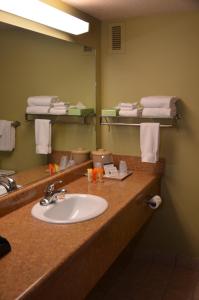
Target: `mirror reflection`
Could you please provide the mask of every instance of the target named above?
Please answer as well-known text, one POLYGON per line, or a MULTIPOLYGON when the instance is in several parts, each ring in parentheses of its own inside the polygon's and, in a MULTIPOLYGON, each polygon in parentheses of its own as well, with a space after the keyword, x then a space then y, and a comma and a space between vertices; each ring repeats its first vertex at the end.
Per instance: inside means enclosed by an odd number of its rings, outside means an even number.
MULTIPOLYGON (((24 185, 41 178, 49 176, 47 165, 48 159, 47 155, 36 154, 35 143, 35 134, 34 121, 29 121, 25 120, 25 114, 27 103, 27 98, 31 96, 48 95, 54 95, 58 96, 60 100, 74 105, 81 101, 86 107, 95 109, 95 50, 87 48, 81 45, 64 41, 37 33, 7 25, 0 23, 0 37, 1 53, 0 60, 1 68, 0 72, 1 84, 1 100, 0 120, 8 120, 18 121, 22 124, 16 128, 15 139, 15 149, 12 151, 0 151, 0 169, 5 170, 15 170, 17 179, 21 178, 19 183, 24 185), (36 170, 33 175, 32 169, 36 170)), ((85 149, 92 150, 96 148, 96 133, 94 124, 88 125, 56 123, 52 127, 52 147, 53 151, 69 151, 80 147, 85 149)))

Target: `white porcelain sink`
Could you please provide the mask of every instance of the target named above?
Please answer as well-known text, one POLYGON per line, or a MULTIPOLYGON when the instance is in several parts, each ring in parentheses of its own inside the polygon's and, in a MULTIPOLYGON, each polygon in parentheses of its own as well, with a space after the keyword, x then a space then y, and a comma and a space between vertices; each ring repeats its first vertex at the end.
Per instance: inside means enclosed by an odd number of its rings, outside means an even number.
POLYGON ((101 214, 107 209, 108 205, 107 201, 103 198, 94 195, 86 194, 66 194, 63 200, 57 200, 57 202, 53 204, 49 204, 48 206, 43 206, 38 203, 34 205, 31 212, 34 217, 46 222, 63 224, 70 223, 74 223, 83 221, 91 219, 101 214))

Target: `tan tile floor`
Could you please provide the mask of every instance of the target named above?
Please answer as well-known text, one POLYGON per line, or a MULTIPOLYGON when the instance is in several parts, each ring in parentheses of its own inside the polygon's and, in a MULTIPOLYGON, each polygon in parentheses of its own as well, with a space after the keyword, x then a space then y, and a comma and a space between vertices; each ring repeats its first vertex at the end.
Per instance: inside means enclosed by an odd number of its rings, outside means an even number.
POLYGON ((130 248, 123 252, 118 259, 90 293, 86 299, 87 300, 199 300, 199 260, 180 256, 157 253, 150 253, 146 252, 141 254, 137 254, 130 248))

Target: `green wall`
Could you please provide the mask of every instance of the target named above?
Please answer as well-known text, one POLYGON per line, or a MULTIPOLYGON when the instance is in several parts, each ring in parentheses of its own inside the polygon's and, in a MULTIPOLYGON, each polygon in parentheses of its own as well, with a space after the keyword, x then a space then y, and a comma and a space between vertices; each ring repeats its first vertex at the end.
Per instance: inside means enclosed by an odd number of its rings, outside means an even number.
MULTIPOLYGON (((139 248, 159 249, 174 252, 198 254, 199 248, 199 220, 198 216, 199 208, 199 187, 198 183, 199 149, 199 56, 199 13, 188 13, 134 18, 124 21, 126 28, 126 48, 124 54, 111 54, 108 50, 108 22, 103 22, 102 29, 102 107, 110 107, 121 101, 138 101, 142 96, 153 95, 175 95, 180 97, 183 101, 178 105, 183 118, 178 123, 178 127, 170 129, 161 129, 161 136, 160 155, 166 159, 166 170, 163 182, 163 205, 155 214, 151 222, 145 229, 144 233, 140 238, 139 248)), ((110 131, 103 126, 102 131, 102 146, 116 153, 140 155, 139 140, 139 128, 121 127, 112 127, 110 131)))
MULTIPOLYGON (((85 53, 82 46, 53 38, 29 31, 13 27, 8 28, 3 26, 0 30, 0 44, 1 50, 0 63, 1 67, 0 72, 1 107, 0 114, 0 119, 17 120, 21 122, 21 126, 16 129, 16 147, 15 151, 11 152, 0 153, 0 168, 8 168, 17 170, 21 170, 46 163, 46 155, 37 155, 35 152, 34 135, 34 123, 25 121, 25 112, 27 97, 31 95, 58 95, 60 99, 76 104, 79 100, 89 107, 95 108, 95 79, 96 75, 95 60, 95 54, 94 50, 90 55, 85 53)), ((81 146, 90 149, 94 149, 96 144, 95 127, 91 126, 57 124, 53 126, 53 149, 58 150, 69 150, 81 146)))

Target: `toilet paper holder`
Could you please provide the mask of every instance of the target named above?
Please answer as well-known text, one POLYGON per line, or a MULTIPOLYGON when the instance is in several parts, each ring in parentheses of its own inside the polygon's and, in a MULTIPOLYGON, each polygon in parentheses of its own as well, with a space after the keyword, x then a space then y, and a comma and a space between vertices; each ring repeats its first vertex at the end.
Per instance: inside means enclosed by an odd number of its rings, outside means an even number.
POLYGON ((151 196, 151 195, 146 197, 144 201, 151 209, 156 209, 161 205, 162 201, 162 200, 160 196, 156 194, 156 195, 151 196))

